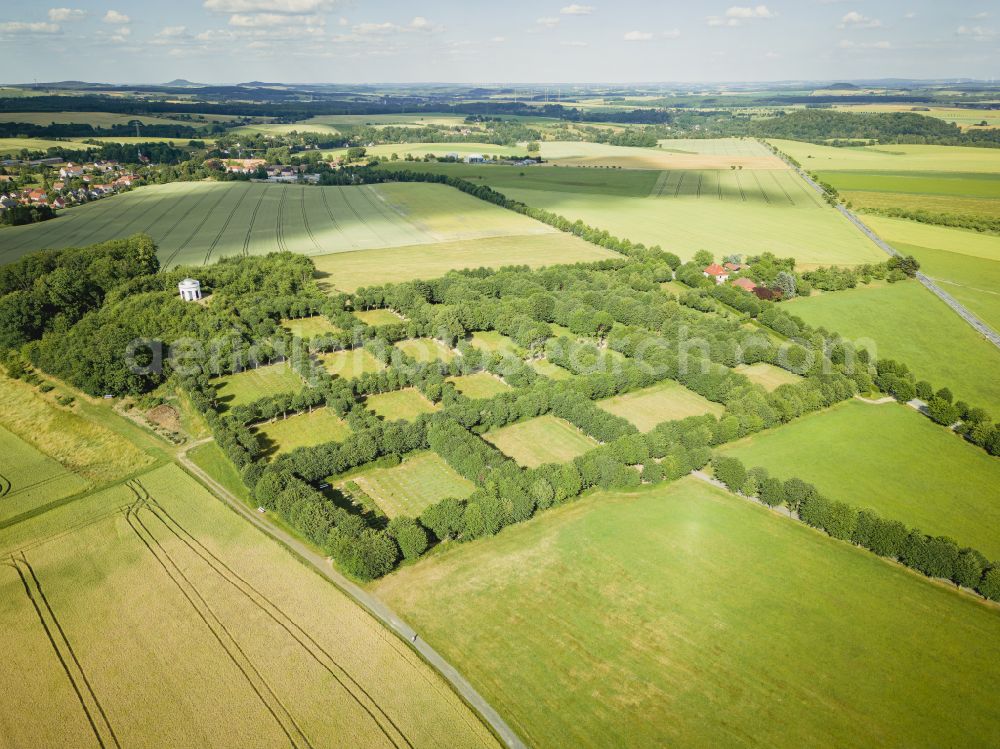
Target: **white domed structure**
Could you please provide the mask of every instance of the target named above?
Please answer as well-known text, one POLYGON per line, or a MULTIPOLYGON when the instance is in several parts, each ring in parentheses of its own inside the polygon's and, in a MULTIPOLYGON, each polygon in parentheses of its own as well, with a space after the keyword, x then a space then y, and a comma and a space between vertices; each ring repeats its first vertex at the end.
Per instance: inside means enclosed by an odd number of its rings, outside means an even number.
POLYGON ((202 297, 199 281, 191 278, 186 278, 178 284, 179 294, 184 301, 196 301, 201 299, 202 297))

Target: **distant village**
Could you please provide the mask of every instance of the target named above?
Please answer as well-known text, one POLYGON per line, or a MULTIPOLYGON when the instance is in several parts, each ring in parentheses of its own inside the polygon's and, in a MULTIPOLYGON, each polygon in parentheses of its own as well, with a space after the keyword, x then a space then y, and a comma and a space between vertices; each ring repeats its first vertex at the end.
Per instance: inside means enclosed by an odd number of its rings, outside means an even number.
MULTIPOLYGON (((15 189, 16 179, 9 175, 0 173, 0 210, 7 210, 15 206, 48 206, 53 209, 61 209, 71 205, 90 202, 133 187, 141 183, 141 178, 130 169, 114 161, 98 161, 81 164, 66 161, 58 171, 59 180, 52 182, 50 187, 15 189)), ((0 162, 2 167, 22 166, 24 162, 10 160, 0 162)), ((63 162, 55 160, 49 166, 54 166, 63 162)))

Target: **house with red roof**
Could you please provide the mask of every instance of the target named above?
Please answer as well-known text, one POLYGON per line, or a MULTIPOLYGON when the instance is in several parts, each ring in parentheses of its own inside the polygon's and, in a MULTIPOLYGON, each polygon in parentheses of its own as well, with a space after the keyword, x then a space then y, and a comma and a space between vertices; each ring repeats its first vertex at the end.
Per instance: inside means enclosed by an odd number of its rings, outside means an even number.
POLYGON ((703 276, 713 279, 716 284, 721 284, 728 280, 730 274, 726 269, 715 263, 713 263, 703 269, 703 276))
POLYGON ((738 278, 731 282, 732 286, 742 289, 752 294, 756 285, 752 280, 747 278, 738 278))

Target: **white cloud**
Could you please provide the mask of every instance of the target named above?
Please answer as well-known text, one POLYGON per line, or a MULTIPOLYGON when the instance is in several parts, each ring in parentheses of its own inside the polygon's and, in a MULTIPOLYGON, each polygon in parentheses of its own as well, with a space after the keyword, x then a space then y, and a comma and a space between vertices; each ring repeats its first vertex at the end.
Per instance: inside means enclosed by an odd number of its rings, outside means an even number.
POLYGON ((982 11, 974 15, 973 18, 979 20, 988 18, 990 14, 986 11, 982 11))
POLYGON ((559 24, 560 19, 556 17, 541 17, 536 20, 537 25, 549 28, 553 28, 559 24))
POLYGON ((915 18, 916 18, 917 14, 916 13, 912 11, 907 11, 909 12, 904 13, 903 18, 907 20, 911 20, 915 18))
POLYGON ((229 25, 242 28, 266 28, 289 25, 324 26, 324 20, 321 16, 313 15, 290 16, 281 14, 267 13, 257 13, 255 14, 233 14, 229 20, 229 25))
POLYGON ((594 6, 582 5, 574 3, 560 9, 560 13, 563 15, 591 15, 595 9, 594 6))
POLYGON ((337 22, 339 26, 344 27, 348 26, 349 22, 347 18, 345 17, 340 17, 337 22))
POLYGON ((868 17, 856 11, 850 11, 843 16, 838 28, 845 28, 849 27, 860 28, 877 28, 883 26, 880 20, 868 17))
POLYGON ((889 41, 882 40, 882 41, 860 43, 845 39, 840 41, 838 46, 843 49, 891 49, 892 45, 889 41))
POLYGON ((47 13, 49 20, 56 23, 79 20, 85 17, 87 13, 81 9, 74 9, 61 7, 49 9, 47 13))
POLYGON ((16 32, 39 33, 55 33, 59 32, 60 28, 57 24, 42 22, 2 22, 0 25, 0 32, 16 32))
POLYGON ((203 7, 208 10, 220 13, 274 13, 307 15, 330 9, 334 4, 334 0, 204 0, 203 7))
POLYGON ((735 27, 741 25, 741 21, 736 18, 726 18, 718 16, 710 16, 706 18, 707 25, 713 27, 735 27))
POLYGON ((496 36, 491 39, 492 44, 493 43, 504 43, 507 41, 505 36, 496 36))
POLYGON ((781 55, 778 53, 773 51, 769 51, 764 54, 765 59, 773 60, 774 59, 780 59, 781 55))
POLYGON ((995 35, 995 30, 978 25, 970 27, 963 25, 956 30, 957 35, 970 38, 974 41, 980 42, 991 41, 995 35))
POLYGON ((662 32, 661 36, 664 38, 671 39, 680 38, 681 34, 680 30, 675 28, 662 32))
POLYGON ((742 19, 759 18, 774 18, 777 14, 773 12, 765 5, 758 5, 754 7, 744 6, 733 6, 727 9, 725 13, 725 17, 742 19))
POLYGON ((649 32, 635 31, 631 31, 624 34, 623 39, 629 42, 648 41, 653 38, 653 34, 649 32))
POLYGON ((390 33, 401 29, 398 25, 389 22, 379 23, 368 22, 355 25, 352 30, 355 34, 366 35, 373 35, 390 33))
POLYGON ((108 10, 102 20, 104 23, 118 25, 126 24, 130 23, 130 17, 127 15, 114 10, 108 10))
POLYGON ((585 47, 589 46, 587 42, 581 41, 563 41, 559 43, 561 46, 570 47, 585 47))
POLYGON ((160 31, 155 34, 155 37, 163 39, 175 39, 179 37, 187 36, 187 30, 186 26, 181 25, 177 26, 171 26, 165 27, 160 31))

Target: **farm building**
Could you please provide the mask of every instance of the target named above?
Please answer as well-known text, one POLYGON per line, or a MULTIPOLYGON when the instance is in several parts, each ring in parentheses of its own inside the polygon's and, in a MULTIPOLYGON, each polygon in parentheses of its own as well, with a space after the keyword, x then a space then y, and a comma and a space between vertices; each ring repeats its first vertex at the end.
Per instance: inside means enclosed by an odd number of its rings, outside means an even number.
POLYGON ((726 269, 716 263, 712 263, 703 270, 703 275, 714 280, 716 284, 721 284, 728 280, 730 274, 726 269))
POLYGON ((731 282, 731 285, 744 290, 753 294, 756 284, 752 280, 745 278, 740 278, 731 282))

